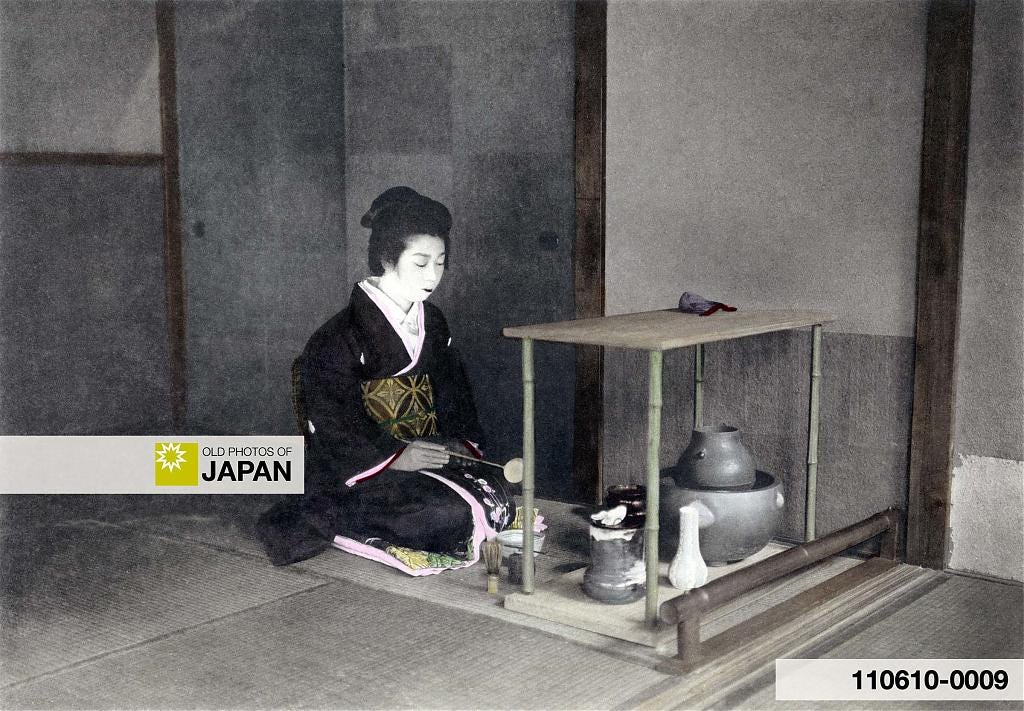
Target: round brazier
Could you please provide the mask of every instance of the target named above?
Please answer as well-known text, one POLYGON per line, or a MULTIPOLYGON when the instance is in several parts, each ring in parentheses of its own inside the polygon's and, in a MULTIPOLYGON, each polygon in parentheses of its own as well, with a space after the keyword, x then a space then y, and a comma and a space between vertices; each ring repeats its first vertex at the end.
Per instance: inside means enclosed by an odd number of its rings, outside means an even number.
POLYGON ((668 560, 674 555, 679 528, 679 507, 696 502, 699 510, 699 544, 702 557, 708 565, 719 565, 739 561, 759 551, 768 543, 777 530, 781 520, 784 504, 781 481, 772 475, 758 470, 753 487, 748 489, 702 489, 677 485, 670 469, 660 480, 659 555, 668 560))
POLYGON ((678 485, 695 488, 752 487, 755 483, 755 465, 753 457, 742 441, 740 432, 736 427, 724 425, 701 427, 693 430, 689 444, 681 455, 672 475, 678 485))

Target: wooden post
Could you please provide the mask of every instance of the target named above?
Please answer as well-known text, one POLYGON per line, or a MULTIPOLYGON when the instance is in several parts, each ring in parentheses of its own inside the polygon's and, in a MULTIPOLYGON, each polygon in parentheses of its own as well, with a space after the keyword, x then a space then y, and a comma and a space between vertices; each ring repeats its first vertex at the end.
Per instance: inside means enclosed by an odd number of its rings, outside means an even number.
POLYGON ((164 248, 165 294, 169 351, 170 375, 171 418, 173 431, 180 434, 185 427, 187 400, 186 358, 186 321, 182 242, 182 228, 179 171, 179 139, 177 113, 175 7, 171 0, 158 0, 155 7, 159 65, 158 70, 164 188, 164 248))
POLYGON ((894 510, 891 511, 893 519, 892 523, 880 540, 879 551, 878 557, 894 561, 898 560, 901 548, 901 537, 905 524, 905 517, 902 511, 894 510))
MULTIPOLYGON (((606 2, 601 0, 575 2, 575 65, 576 75, 574 99, 575 153, 575 200, 576 224, 572 255, 575 319, 604 316, 605 232, 604 196, 605 152, 606 2)), ((575 499, 600 504, 603 488, 602 455, 603 405, 603 350, 598 346, 578 346, 576 350, 576 373, 573 445, 573 486, 575 499)))
POLYGON ((700 658, 700 619, 699 614, 680 621, 677 626, 677 656, 684 666, 693 666, 700 658))
POLYGON ((974 4, 972 0, 933 0, 928 17, 924 114, 922 138, 917 271, 917 304, 914 397, 911 433, 907 530, 907 562, 940 570, 945 564, 954 425, 961 259, 966 184, 974 4))

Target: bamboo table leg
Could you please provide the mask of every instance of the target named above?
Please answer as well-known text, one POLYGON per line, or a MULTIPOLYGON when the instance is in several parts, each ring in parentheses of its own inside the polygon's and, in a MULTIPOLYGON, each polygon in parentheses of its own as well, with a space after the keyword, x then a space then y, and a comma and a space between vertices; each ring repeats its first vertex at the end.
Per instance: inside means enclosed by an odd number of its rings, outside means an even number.
POLYGON ((812 326, 812 343, 810 397, 808 436, 805 520, 805 541, 811 541, 815 539, 815 522, 818 443, 820 412, 821 349, 822 335, 822 326, 820 324, 812 326))
POLYGON ((694 389, 693 412, 693 428, 697 429, 703 426, 703 395, 704 373, 704 348, 703 344, 695 344, 694 371, 694 389))
POLYGON ((658 574, 659 552, 658 540, 659 526, 659 486, 660 474, 659 463, 662 393, 662 351, 651 350, 649 356, 649 390, 647 472, 647 494, 645 524, 646 592, 645 621, 650 628, 658 625, 658 574))
POLYGON ((533 527, 534 523, 534 484, 535 462, 534 439, 534 384, 533 361, 533 340, 525 337, 522 341, 523 416, 523 475, 522 484, 523 506, 523 556, 522 587, 523 593, 533 593, 535 568, 533 555, 534 547, 533 527))

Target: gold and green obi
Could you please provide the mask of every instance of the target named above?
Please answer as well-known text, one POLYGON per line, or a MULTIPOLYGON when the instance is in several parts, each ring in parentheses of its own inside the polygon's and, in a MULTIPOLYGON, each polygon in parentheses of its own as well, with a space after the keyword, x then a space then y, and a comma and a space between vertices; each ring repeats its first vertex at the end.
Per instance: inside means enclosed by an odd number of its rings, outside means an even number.
POLYGON ((366 381, 361 382, 362 399, 365 409, 372 419, 389 430, 394 437, 406 439, 433 435, 437 434, 437 417, 434 405, 434 395, 429 375, 406 375, 366 381))

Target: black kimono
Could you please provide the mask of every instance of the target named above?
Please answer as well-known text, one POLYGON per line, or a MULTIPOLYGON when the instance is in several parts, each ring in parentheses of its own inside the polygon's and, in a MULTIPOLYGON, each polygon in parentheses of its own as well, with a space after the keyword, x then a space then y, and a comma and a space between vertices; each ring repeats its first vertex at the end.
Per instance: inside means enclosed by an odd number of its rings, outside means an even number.
POLYGON ((497 470, 456 459, 440 470, 403 472, 387 468, 406 446, 400 439, 433 439, 449 445, 464 441, 471 451, 484 440, 464 370, 441 311, 431 303, 412 304, 419 312, 419 345, 414 358, 383 310, 362 286, 355 285, 349 305, 313 333, 301 356, 301 403, 306 423, 305 494, 265 512, 258 523, 258 534, 273 564, 280 565, 308 558, 332 545, 418 575, 469 565, 479 559, 479 542, 510 524, 515 512, 497 470))

